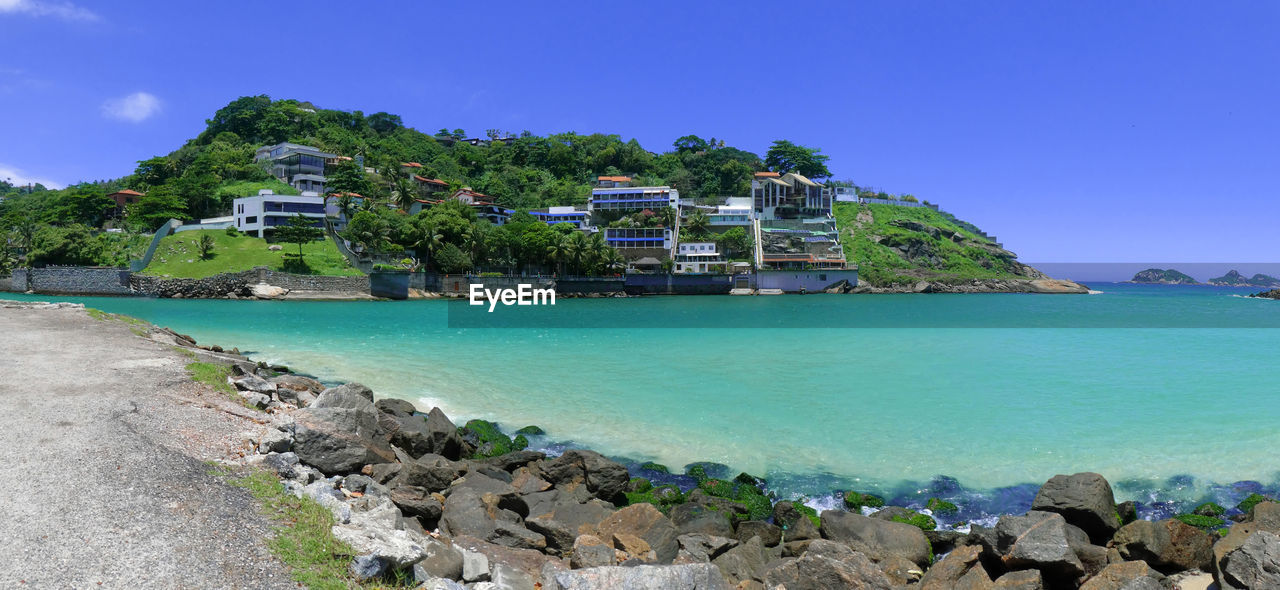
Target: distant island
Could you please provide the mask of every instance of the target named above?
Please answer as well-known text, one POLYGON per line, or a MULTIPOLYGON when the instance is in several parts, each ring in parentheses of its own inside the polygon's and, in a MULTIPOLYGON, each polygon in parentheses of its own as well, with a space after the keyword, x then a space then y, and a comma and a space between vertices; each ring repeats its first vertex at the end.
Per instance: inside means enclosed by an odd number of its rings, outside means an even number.
POLYGON ((1165 269, 1152 268, 1137 272, 1129 282, 1143 284, 1167 284, 1196 285, 1201 284, 1193 278, 1181 272, 1174 269, 1165 269))
POLYGON ((1267 275, 1259 273, 1248 279, 1236 270, 1231 270, 1225 276, 1209 279, 1208 284, 1216 286, 1261 287, 1271 288, 1272 287, 1280 287, 1280 279, 1267 275))

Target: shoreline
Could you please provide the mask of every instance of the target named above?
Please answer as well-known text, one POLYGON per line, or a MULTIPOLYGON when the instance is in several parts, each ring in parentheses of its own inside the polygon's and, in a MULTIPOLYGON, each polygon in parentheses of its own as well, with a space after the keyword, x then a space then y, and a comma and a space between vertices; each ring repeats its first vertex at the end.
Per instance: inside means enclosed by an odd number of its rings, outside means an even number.
MULTIPOLYGON (((982 535, 987 534, 985 531, 997 530, 1006 525, 1006 522, 1013 523, 1018 518, 1032 518, 1032 514, 1042 514, 1041 512, 1030 512, 1027 517, 1014 516, 1010 513, 999 514, 984 526, 975 523, 964 530, 923 530, 923 548, 929 548, 929 554, 931 554, 928 559, 916 559, 914 567, 900 561, 906 557, 910 563, 911 557, 918 557, 918 555, 906 555, 894 552, 882 546, 867 545, 867 541, 859 541, 860 538, 855 534, 849 538, 841 530, 840 523, 846 523, 849 518, 854 518, 855 516, 842 516, 842 514, 856 514, 856 518, 862 518, 858 522, 859 526, 870 526, 875 530, 888 525, 880 525, 877 522, 899 524, 899 527, 890 527, 894 535, 919 535, 920 532, 913 534, 909 530, 914 530, 919 527, 919 525, 904 525, 904 522, 920 520, 916 516, 936 516, 941 511, 948 511, 946 506, 947 499, 937 498, 937 504, 932 498, 929 500, 929 507, 925 507, 917 511, 912 511, 908 507, 884 508, 877 512, 872 508, 878 499, 864 497, 864 490, 855 495, 861 503, 865 499, 864 506, 855 506, 846 499, 846 507, 833 507, 819 513, 816 510, 813 516, 815 518, 813 530, 800 535, 814 535, 809 539, 799 539, 798 537, 794 541, 785 541, 788 536, 809 527, 799 520, 792 520, 790 525, 779 527, 773 524, 780 517, 778 510, 782 507, 782 518, 787 518, 786 509, 797 509, 795 505, 776 498, 769 499, 765 506, 772 504, 768 517, 761 521, 751 518, 742 521, 730 521, 730 529, 723 529, 716 530, 729 533, 726 539, 738 539, 733 541, 733 549, 723 550, 719 554, 704 553, 701 557, 705 558, 705 561, 699 561, 699 556, 686 550, 684 541, 672 546, 677 546, 678 555, 684 555, 685 562, 681 562, 679 557, 676 560, 676 566, 660 566, 660 564, 649 565, 648 563, 668 563, 667 559, 659 558, 640 549, 647 548, 653 550, 653 544, 637 545, 631 541, 620 541, 616 533, 612 542, 617 548, 611 548, 611 554, 607 560, 593 562, 580 561, 580 566, 590 566, 600 569, 616 567, 616 561, 627 562, 628 561, 636 561, 637 566, 650 568, 650 570, 645 571, 646 574, 651 576, 675 575, 676 572, 687 572, 691 567, 707 576, 711 571, 723 575, 724 581, 727 585, 734 581, 791 580, 791 578, 785 578, 791 574, 781 570, 782 564, 775 563, 768 571, 757 571, 765 566, 746 568, 746 570, 727 565, 724 555, 732 555, 736 553, 741 558, 749 558, 752 552, 763 554, 766 559, 771 552, 778 553, 774 555, 774 562, 781 561, 786 562, 789 558, 793 568, 799 567, 799 563, 812 564, 814 567, 841 567, 828 562, 812 563, 818 561, 819 554, 813 554, 813 549, 822 546, 824 553, 835 549, 826 549, 826 541, 833 539, 832 545, 854 546, 855 554, 863 554, 865 557, 873 558, 860 571, 862 575, 876 578, 883 576, 890 582, 902 582, 902 584, 913 584, 924 576, 924 580, 928 580, 929 576, 934 576, 934 571, 956 558, 952 558, 952 554, 962 554, 967 555, 977 550, 979 555, 990 550, 1000 552, 998 548, 987 548, 982 543, 982 535), (885 511, 899 511, 905 519, 896 523, 896 518, 883 518, 875 517, 885 511), (931 555, 947 553, 947 557, 935 563, 931 555), (918 567, 918 573, 910 573, 900 569, 918 567), (745 539, 741 531, 745 527, 752 531, 745 539), (775 530, 778 537, 776 544, 771 544, 775 530), (709 569, 705 567, 698 570, 699 564, 708 564, 709 569), (748 523, 759 522, 759 525, 751 525, 749 528, 748 523), (618 552, 617 559, 614 559, 613 552, 618 552), (853 508, 859 508, 852 512, 849 512, 853 508), (893 570, 893 567, 899 567, 899 570, 893 570), (748 555, 743 554, 744 550, 748 555), (896 566, 890 566, 896 564, 896 566), (685 568, 685 570, 679 570, 685 568)), ((523 550, 528 553, 530 549, 545 555, 539 566, 541 569, 536 574, 532 571, 523 571, 528 580, 540 576, 541 580, 548 581, 579 580, 585 573, 573 573, 573 572, 585 572, 590 570, 582 570, 572 567, 572 564, 559 563, 556 567, 556 561, 544 561, 555 557, 556 559, 563 559, 566 554, 560 549, 534 548, 515 548, 504 544, 502 535, 489 541, 480 540, 465 534, 457 534, 457 531, 449 531, 449 538, 452 538, 452 548, 462 555, 462 558, 466 559, 466 555, 483 554, 489 556, 490 572, 488 574, 491 577, 498 574, 498 570, 493 570, 505 561, 507 564, 517 563, 515 555, 502 553, 510 549, 523 550), (547 577, 547 567, 557 572, 547 577), (503 542, 496 545, 490 541, 498 540, 503 542)), ((698 497, 698 500, 687 499, 677 506, 690 506, 690 504, 696 504, 696 506, 721 506, 726 507, 736 506, 736 501, 743 498, 741 495, 736 495, 730 498, 723 498, 721 495, 713 495, 714 491, 723 485, 717 482, 728 481, 735 490, 756 489, 756 494, 760 494, 762 497, 769 498, 768 486, 763 482, 745 474, 733 477, 731 471, 717 470, 717 466, 701 465, 701 471, 693 470, 688 474, 673 476, 676 479, 692 480, 684 482, 686 485, 681 485, 681 493, 688 495, 691 498, 698 497)), ((599 461, 606 461, 598 466, 606 471, 611 467, 607 467, 608 463, 618 465, 618 463, 612 463, 611 459, 600 457, 589 450, 580 449, 561 449, 562 454, 557 458, 543 453, 528 453, 527 450, 513 449, 512 456, 520 456, 521 465, 515 468, 515 471, 508 471, 510 475, 526 474, 521 476, 536 476, 534 474, 547 475, 554 474, 554 470, 548 471, 550 465, 557 465, 564 461, 564 457, 574 457, 578 459, 583 457, 599 457, 599 461), (531 466, 539 466, 537 471, 531 466), (546 458, 535 458, 535 456, 542 456, 546 458), (522 468, 530 467, 521 472, 522 468)), ((1139 561, 1128 561, 1128 559, 1117 559, 1117 561, 1112 562, 1110 558, 1104 558, 1098 561, 1096 553, 1092 565, 1084 561, 1084 557, 1079 557, 1081 565, 1080 570, 1070 573, 1070 576, 1061 575, 1061 573, 1053 571, 1051 567, 1039 567, 1037 564, 1030 564, 1030 570, 1018 570, 1018 568, 1011 568, 1005 575, 1024 575, 1020 572, 1038 571, 1044 582, 1052 582, 1052 584, 1061 584, 1070 578, 1072 585, 1089 577, 1100 576, 1100 572, 1106 571, 1108 568, 1123 566, 1124 563, 1139 563, 1139 561)), ((236 355, 221 355, 215 349, 220 347, 207 347, 207 349, 196 348, 203 356, 206 354, 215 359, 229 364, 243 375, 238 378, 231 379, 249 400, 253 398, 247 396, 255 393, 255 384, 268 382, 275 383, 278 379, 291 380, 305 380, 298 375, 296 379, 291 374, 272 375, 269 381, 253 376, 262 369, 262 365, 252 365, 250 362, 237 361, 236 355)), ((477 467, 481 464, 473 461, 468 468, 467 475, 463 475, 460 480, 454 481, 452 485, 452 492, 439 503, 444 508, 439 517, 441 522, 447 521, 445 514, 451 513, 451 503, 454 502, 454 497, 465 497, 466 493, 462 493, 468 486, 467 481, 474 482, 474 485, 488 486, 496 484, 479 484, 479 481, 488 481, 499 475, 498 472, 484 471, 481 467, 477 467)), ((289 471, 291 474, 303 465, 294 458, 292 464, 279 468, 279 459, 273 459, 273 457, 284 457, 292 453, 295 458, 299 455, 292 452, 303 453, 302 448, 296 448, 302 443, 301 435, 291 433, 294 436, 294 450, 284 450, 283 454, 277 447, 275 450, 268 450, 266 453, 251 455, 248 463, 273 468, 277 472, 289 471)), ((408 413, 407 416, 401 416, 397 412, 404 412, 404 402, 397 402, 396 398, 376 398, 369 392, 369 407, 374 407, 374 399, 377 399, 376 411, 379 417, 379 422, 384 421, 384 416, 400 416, 397 420, 408 419, 410 422, 399 422, 403 428, 408 424, 416 424, 416 416, 435 416, 435 410, 428 415, 428 408, 415 408, 424 412, 421 413, 408 413)), ((647 471, 653 481, 646 480, 643 485, 636 484, 636 480, 630 477, 637 475, 627 468, 617 477, 625 477, 629 479, 625 487, 629 493, 648 494, 648 490, 663 489, 663 479, 651 468, 647 471), (648 486, 645 491, 640 491, 644 486, 648 486)), ((273 403, 275 404, 275 410, 284 410, 274 414, 279 425, 286 422, 279 422, 281 416, 298 416, 296 419, 289 417, 289 421, 307 422, 295 412, 301 412, 301 410, 288 410, 289 404, 272 400, 271 402, 262 402, 261 396, 257 400, 260 406, 270 408, 273 403)), ((641 508, 646 506, 653 506, 647 502, 657 502, 659 507, 662 502, 660 500, 646 500, 639 503, 619 503, 616 514, 627 514, 634 517, 636 512, 652 508, 641 508)), ((320 489, 314 487, 322 482, 313 479, 308 485, 306 481, 298 480, 294 477, 285 476, 285 481, 301 481, 302 485, 295 484, 293 491, 301 495, 316 495, 317 490, 323 490, 323 486, 320 489)), ((397 480, 390 476, 388 480, 378 476, 378 465, 370 472, 372 479, 368 482, 358 482, 356 485, 361 485, 367 495, 374 485, 388 485, 397 480)), ((151 325, 157 333, 169 334, 175 345, 190 348, 199 346, 196 342, 172 331, 151 325)), ((475 425, 479 438, 475 439, 475 443, 493 444, 506 439, 508 444, 515 445, 518 442, 505 434, 499 435, 503 439, 486 438, 486 436, 492 436, 492 434, 483 434, 485 424, 475 425)), ((325 395, 332 397, 340 390, 348 393, 356 392, 360 385, 347 384, 325 389, 310 396, 316 400, 325 395)), ((1053 480, 1037 490, 1029 508, 1039 506, 1039 509, 1048 509, 1050 506, 1044 506, 1041 497, 1050 489, 1053 480)), ((597 545, 582 545, 580 549, 579 542, 584 536, 592 536, 588 534, 577 535, 576 543, 572 545, 573 555, 590 554, 589 546, 597 545)), ((412 457, 398 456, 397 464, 402 475, 405 469, 410 465, 416 465, 416 461, 423 461, 412 457)), ((538 528, 545 525, 535 525, 534 521, 537 519, 532 517, 531 512, 525 516, 524 525, 533 531, 544 531, 538 528)), ((978 571, 979 565, 984 560, 979 557, 964 557, 968 561, 968 571, 978 571)), ((1092 548, 1102 548, 1100 544, 1074 546, 1073 552, 1083 555, 1094 551, 1086 546, 1092 546, 1092 548)), ((1183 577, 1195 577, 1203 581, 1204 574, 1199 572, 1196 568, 1184 568, 1178 572, 1187 572, 1188 576, 1183 577)), ((1054 522, 1052 526, 1084 525, 1077 518, 1070 518, 1058 525, 1054 522)), ((1252 512, 1235 511, 1228 514, 1239 518, 1251 518, 1252 512)), ((346 506, 351 503, 351 507, 345 508, 350 514, 352 509, 356 509, 356 500, 359 496, 347 498, 347 503, 342 505, 346 506)), ((1090 474, 1076 474, 1074 478, 1095 481, 1101 478, 1090 474)), ((348 402, 342 402, 343 404, 362 404, 350 395, 344 394, 344 399, 348 399, 348 402)), ((804 571, 795 572, 797 584, 803 584, 803 577, 806 576, 804 571)), ((997 577, 998 571, 990 572, 983 570, 983 575, 987 576, 988 580, 992 580, 997 577)), ((458 581, 481 582, 479 575, 476 575, 475 579, 468 581, 465 575, 458 575, 458 581)), ((566 489, 572 489, 573 485, 586 485, 590 491, 590 470, 588 470, 588 475, 586 475, 586 484, 571 484, 566 489)), ((364 481, 357 475, 348 475, 344 481, 364 481)), ((1124 511, 1135 512, 1133 503, 1120 504, 1123 507, 1128 504, 1124 511)), ((714 581, 708 581, 705 585, 695 587, 728 587, 714 584, 714 581)), ((850 558, 841 558, 836 560, 846 566, 850 564, 850 558)), ((376 554, 376 545, 365 545, 365 548, 376 554)), ((396 501, 396 489, 391 489, 389 498, 396 501)), ((614 490, 610 498, 617 499, 621 491, 614 490)), ((1111 497, 1110 485, 1106 486, 1106 497, 1111 497)), ((469 421, 464 430, 472 430, 472 424, 469 421)), ((259 442, 259 450, 263 450, 262 444, 266 444, 264 439, 259 442)), ((573 587, 610 587, 606 585, 599 586, 572 586, 573 587)), ((518 545, 530 540, 512 541, 518 545)), ((561 482, 553 482, 553 486, 558 489, 561 482)), ((274 367, 275 370, 287 370, 287 367, 274 367)), ((611 540, 599 540, 605 544, 611 544, 611 540)), ((452 428, 443 430, 442 433, 451 433, 452 428)), ((672 511, 671 517, 676 520, 676 511, 672 511)), ((471 459, 458 458, 458 461, 466 462, 471 459)), ((507 457, 507 454, 502 454, 494 459, 507 457)), ((549 531, 547 535, 542 535, 549 543, 549 531)), ((352 522, 356 522, 355 516, 348 517, 352 522)), ((397 503, 403 510, 406 504, 397 503)), ((1196 539, 1210 539, 1208 535, 1196 539)), ((888 498, 888 503, 892 503, 895 498, 888 498)), ((570 587, 570 586, 544 586, 544 587, 570 587)), ((381 568, 387 567, 386 563, 375 561, 384 565, 381 568)), ((1106 546, 1114 544, 1114 540, 1111 540, 1106 546)), ((284 389, 273 389, 273 394, 276 390, 283 392, 284 389)), ((274 395, 269 395, 266 399, 273 399, 274 395)), ((509 463, 497 463, 509 467, 509 463)), ((1051 518, 1050 515, 1036 518, 1051 518)), ((1227 530, 1233 530, 1235 527, 1226 527, 1227 530)), ((518 584, 510 587, 525 587, 518 584)), ((728 562, 736 563, 733 559, 728 559, 728 562)), ((750 498, 755 498, 755 495, 748 494, 750 498)), ((339 488, 339 492, 349 488, 339 488)), ((759 586, 739 586, 739 587, 759 587, 759 586)), ((598 497, 597 490, 592 492, 598 497)), ((489 459, 484 459, 481 463, 489 461, 489 459)), ((801 514, 797 518, 806 518, 801 514)), ((367 467, 362 472, 370 471, 367 467)), ((639 538, 644 539, 644 535, 639 535, 639 538)), ((1075 587, 1074 585, 1058 587, 1075 587)), ((588 463, 597 459, 589 459, 588 463)), ((526 555, 525 559, 530 559, 529 555, 526 555)), ((319 383, 313 389, 320 387, 319 383)), ((1062 517, 1052 517, 1061 520, 1062 517)), ((1188 526, 1188 531, 1194 528, 1188 526)), ((449 488, 444 490, 448 494, 449 488)), ((369 480, 370 477, 365 477, 365 480, 369 480)), ((737 491, 737 494, 741 494, 742 491, 737 491)), ((1139 515, 1134 513, 1133 518, 1139 515)), ((705 532, 700 532, 701 535, 705 535, 705 532)), ((351 525, 338 525, 351 527, 351 525)), ((338 508, 330 504, 330 507, 338 508)), ((937 520, 943 520, 943 518, 937 518, 937 520)), ((452 586, 440 586, 440 587, 452 587, 452 586)), ((645 471, 639 472, 644 475, 645 471)), ((1102 480, 1104 486, 1106 481, 1102 480)), ((1187 525, 1176 525, 1176 526, 1187 526, 1187 525)), ((265 385, 258 385, 265 388, 265 385)), ((953 506, 950 509, 957 509, 953 506)), ((1043 514, 1053 513, 1052 511, 1043 514)), ((645 532, 640 530, 635 532, 645 532)), ((588 539, 590 541, 597 538, 588 539)), ((1091 539, 1096 541, 1101 539, 1091 539)), ((1198 541, 1198 543, 1203 543, 1203 541, 1198 541)), ((483 448, 483 445, 477 448, 483 448)), ((851 494, 845 497, 849 498, 851 494)))

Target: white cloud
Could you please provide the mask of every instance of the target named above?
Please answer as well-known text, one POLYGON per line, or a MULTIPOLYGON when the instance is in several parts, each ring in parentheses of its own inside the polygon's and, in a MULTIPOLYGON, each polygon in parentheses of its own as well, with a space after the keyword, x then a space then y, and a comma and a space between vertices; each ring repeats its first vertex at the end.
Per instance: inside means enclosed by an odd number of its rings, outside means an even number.
POLYGON ((157 97, 147 92, 136 92, 124 97, 106 101, 102 106, 102 111, 105 117, 137 123, 146 120, 160 111, 161 103, 157 97))
POLYGON ((0 0, 0 14, 22 14, 39 17, 50 16, 65 20, 94 21, 100 19, 97 14, 87 9, 63 0, 0 0))
POLYGON ((64 188, 66 184, 44 178, 40 178, 29 175, 17 168, 0 163, 0 179, 10 183, 16 186, 23 186, 36 183, 41 184, 47 188, 64 188))

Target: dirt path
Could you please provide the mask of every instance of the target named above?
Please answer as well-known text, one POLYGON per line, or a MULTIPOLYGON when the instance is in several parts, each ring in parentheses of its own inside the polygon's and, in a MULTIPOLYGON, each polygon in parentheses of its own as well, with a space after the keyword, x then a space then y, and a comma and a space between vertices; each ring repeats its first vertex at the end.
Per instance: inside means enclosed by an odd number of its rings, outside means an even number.
POLYGON ((0 309, 0 477, 5 489, 0 496, 0 588, 295 588, 284 567, 270 555, 263 542, 271 527, 257 512, 250 496, 209 471, 204 461, 228 457, 238 445, 239 434, 257 425, 218 408, 241 408, 189 381, 184 368, 187 360, 167 346, 135 336, 123 322, 97 320, 78 309, 0 309))

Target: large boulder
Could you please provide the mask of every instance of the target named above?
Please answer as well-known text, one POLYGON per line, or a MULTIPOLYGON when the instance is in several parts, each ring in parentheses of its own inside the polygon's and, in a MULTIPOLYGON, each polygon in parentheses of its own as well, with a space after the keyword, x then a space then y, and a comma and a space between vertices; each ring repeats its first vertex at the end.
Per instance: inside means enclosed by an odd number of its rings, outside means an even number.
POLYGON ((728 516, 724 513, 701 504, 687 503, 674 506, 671 510, 671 521, 677 528, 679 535, 692 534, 701 534, 724 537, 734 537, 734 529, 728 516))
POLYGON ((608 543, 594 535, 584 534, 577 537, 572 544, 571 566, 575 569, 599 567, 616 565, 616 550, 608 543))
POLYGON ((1226 553, 1218 563, 1220 570, 1218 581, 1222 587, 1231 589, 1280 588, 1280 535, 1262 529, 1249 535, 1240 546, 1226 553))
POLYGON ((612 539, 614 534, 624 533, 634 535, 644 540, 655 551, 657 559, 660 563, 670 563, 678 554, 677 530, 670 520, 650 504, 642 503, 625 507, 604 518, 596 527, 596 536, 605 539, 612 539))
POLYGON ((1113 492, 1107 480, 1099 474, 1086 472, 1072 475, 1056 475, 1042 486, 1033 501, 1031 510, 1057 513, 1062 515, 1067 522, 1081 528, 1087 533, 1094 544, 1105 545, 1120 525, 1113 492))
POLYGON ((414 459, 406 457, 401 457, 400 469, 396 475, 390 480, 389 487, 394 488, 403 485, 419 487, 423 488, 429 492, 439 492, 449 487, 453 481, 462 476, 466 469, 465 464, 450 460, 443 456, 434 454, 427 454, 414 459))
POLYGON ((1208 533, 1177 520, 1168 519, 1156 522, 1140 520, 1129 523, 1120 528, 1113 537, 1112 545, 1125 560, 1142 561, 1165 574, 1169 574, 1192 569, 1210 570, 1213 562, 1213 548, 1214 540, 1208 533))
POLYGON ((442 514, 442 503, 425 488, 416 486, 403 485, 391 489, 390 498, 401 510, 404 514, 420 519, 424 527, 430 529, 435 528, 442 514))
POLYGON ((729 586, 725 581, 717 568, 710 564, 683 564, 681 565, 620 567, 616 566, 588 568, 557 573, 553 576, 551 585, 543 587, 549 590, 598 590, 605 589, 628 590, 729 590, 729 586))
POLYGON ((797 509, 792 501, 780 501, 774 505, 773 510, 774 523, 783 529, 783 540, 789 542, 816 539, 821 538, 820 531, 810 518, 797 509))
POLYGON ((708 562, 740 544, 737 540, 729 538, 702 534, 684 534, 677 538, 681 556, 687 556, 692 562, 708 562))
POLYGON ((1164 576, 1148 566, 1145 562, 1137 561, 1127 561, 1109 565, 1098 574, 1087 581, 1081 586, 1079 590, 1161 590, 1164 576))
POLYGON ((321 393, 325 388, 319 381, 308 377, 294 374, 282 374, 269 380, 276 385, 278 393, 283 397, 285 390, 296 392, 301 391, 306 391, 315 394, 321 393))
POLYGON ((954 550, 939 562, 931 566, 920 581, 919 590, 951 590, 957 588, 994 588, 994 585, 980 562, 981 548, 976 546, 964 546, 954 550))
POLYGON ((997 549, 1007 570, 1034 568, 1042 571, 1047 581, 1054 582, 1074 581, 1085 574, 1085 567, 1074 551, 1068 538, 1067 523, 1060 514, 1033 511, 1024 516, 1007 516, 1000 518, 996 527, 997 549))
POLYGON ((749 541, 730 549, 712 561, 730 584, 737 584, 749 580, 763 581, 764 572, 767 561, 763 544, 758 537, 752 537, 749 541))
POLYGON ((439 542, 409 530, 399 530, 380 524, 367 523, 337 524, 332 529, 334 538, 350 546, 357 554, 357 558, 352 565, 352 573, 359 579, 364 580, 382 576, 390 572, 409 568, 426 557, 428 544, 439 542))
POLYGON ((598 499, 593 499, 585 503, 569 502, 557 504, 539 514, 531 513, 524 523, 529 529, 542 535, 546 538, 548 549, 563 552, 573 547, 575 540, 583 530, 594 530, 596 525, 615 511, 611 505, 598 499))
POLYGON ((493 494, 483 493, 467 488, 454 490, 447 498, 442 510, 440 525, 443 531, 455 537, 465 535, 495 544, 513 548, 543 550, 547 545, 545 537, 528 529, 523 526, 521 515, 511 510, 501 507, 501 498, 493 494))
POLYGON ((416 458, 427 454, 435 454, 452 459, 460 459, 461 439, 450 421, 437 408, 425 416, 416 414, 409 403, 403 400, 384 399, 378 401, 380 411, 380 422, 390 434, 392 443, 416 458))
POLYGON ((560 489, 571 490, 582 485, 592 496, 617 504, 625 502, 625 493, 630 480, 629 474, 625 466, 610 460, 593 451, 585 450, 569 450, 559 457, 543 463, 542 470, 546 479, 560 489))
POLYGON ((488 579, 502 589, 532 589, 540 582, 544 588, 552 587, 552 576, 558 572, 567 571, 569 566, 563 560, 548 556, 535 550, 504 547, 465 535, 453 538, 453 544, 464 556, 464 581, 475 582, 488 579))
POLYGON ((340 407, 313 407, 297 410, 293 415, 295 420, 293 450, 302 461, 328 474, 347 473, 360 470, 364 465, 395 461, 395 455, 389 445, 384 431, 378 426, 376 417, 372 411, 340 407))
POLYGON ((759 536, 765 547, 773 547, 779 545, 782 539, 782 529, 776 525, 762 521, 745 521, 738 524, 736 528, 736 534, 739 541, 745 542, 754 537, 759 536))
POLYGON ((845 511, 827 510, 820 514, 820 531, 823 538, 845 544, 855 551, 862 552, 872 559, 882 559, 889 555, 897 555, 926 568, 930 560, 930 549, 926 538, 920 529, 908 524, 874 519, 845 511))
POLYGON ((1032 569, 1030 570, 1021 570, 1007 573, 1001 576, 994 581, 995 588, 1002 590, 1044 590, 1044 585, 1043 576, 1039 570, 1032 569))
POLYGON ((376 419, 376 409, 373 403, 373 393, 371 389, 358 383, 349 383, 340 386, 324 390, 311 405, 315 408, 346 408, 367 411, 373 413, 376 419))
POLYGON ((1242 522, 1236 524, 1230 527, 1228 534, 1213 546, 1214 562, 1217 580, 1223 580, 1222 564, 1226 555, 1241 547, 1255 532, 1263 531, 1275 534, 1280 534, 1280 504, 1273 502, 1260 502, 1252 507, 1242 522))
POLYGON ((845 589, 888 590, 892 587, 888 578, 866 555, 855 551, 842 544, 819 539, 812 542, 809 549, 800 558, 783 560, 766 573, 764 581, 767 588, 783 587, 787 590, 828 590, 845 589))

